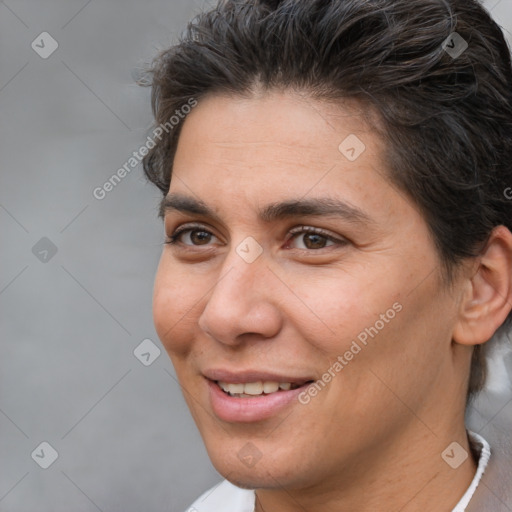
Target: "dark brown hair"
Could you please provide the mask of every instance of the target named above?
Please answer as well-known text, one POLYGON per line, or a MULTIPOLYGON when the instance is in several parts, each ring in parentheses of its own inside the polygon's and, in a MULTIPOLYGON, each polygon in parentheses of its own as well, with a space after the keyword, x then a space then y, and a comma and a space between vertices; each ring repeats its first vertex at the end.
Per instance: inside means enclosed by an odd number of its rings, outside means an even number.
MULTIPOLYGON (((503 190, 512 185, 512 73, 510 51, 500 29, 477 0, 226 0, 192 20, 178 44, 160 53, 149 70, 155 125, 164 124, 193 97, 199 101, 204 95, 217 92, 249 96, 256 86, 266 89, 289 88, 306 92, 311 98, 331 100, 346 98, 358 100, 378 113, 381 128, 375 127, 386 143, 389 179, 414 201, 424 216, 440 255, 443 276, 451 283, 452 272, 463 259, 476 256, 495 225, 503 225, 512 230, 512 210, 503 190), (459 56, 447 52, 454 44, 468 46, 459 56)), ((174 156, 182 123, 161 139, 143 160, 145 175, 166 195, 170 185, 174 156)), ((481 388, 486 376, 484 344, 474 348, 468 397, 481 388)))

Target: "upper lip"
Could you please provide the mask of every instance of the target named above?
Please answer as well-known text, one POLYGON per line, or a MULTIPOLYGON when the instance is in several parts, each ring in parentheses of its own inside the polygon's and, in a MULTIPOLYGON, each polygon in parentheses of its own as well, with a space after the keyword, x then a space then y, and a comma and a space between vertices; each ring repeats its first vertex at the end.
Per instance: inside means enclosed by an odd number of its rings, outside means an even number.
POLYGON ((229 383, 247 383, 260 381, 265 382, 291 383, 298 384, 303 384, 314 379, 308 376, 300 377, 289 375, 285 375, 267 371, 253 370, 250 369, 234 371, 225 369, 208 369, 203 371, 203 375, 210 380, 215 381, 219 381, 229 383))

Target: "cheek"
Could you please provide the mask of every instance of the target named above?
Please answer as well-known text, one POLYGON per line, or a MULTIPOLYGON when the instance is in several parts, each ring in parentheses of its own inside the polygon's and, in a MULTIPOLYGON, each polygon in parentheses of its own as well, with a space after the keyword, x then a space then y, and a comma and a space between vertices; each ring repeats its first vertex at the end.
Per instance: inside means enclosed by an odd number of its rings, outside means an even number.
POLYGON ((326 273, 319 273, 315 276, 296 279, 293 288, 294 295, 301 300, 295 300, 292 296, 293 309, 289 309, 290 318, 294 318, 304 336, 321 351, 327 351, 330 355, 343 353, 357 336, 377 322, 381 325, 380 315, 390 312, 386 319, 397 316, 392 304, 400 301, 401 291, 397 280, 390 281, 383 276, 373 275, 366 269, 357 268, 354 264, 351 269, 326 269, 326 273))
MULTIPOLYGON (((418 365, 418 361, 438 363, 441 353, 436 343, 440 339, 445 339, 447 327, 442 322, 447 304, 441 303, 440 291, 433 275, 423 281, 425 272, 404 261, 381 262, 367 268, 346 265, 342 271, 330 269, 324 273, 318 272, 314 279, 296 279, 293 290, 302 300, 290 314, 297 321, 297 325, 305 339, 316 348, 316 353, 326 355, 324 363, 326 372, 339 356, 346 356, 347 365, 335 375, 343 374, 344 378, 337 378, 333 388, 350 389, 359 396, 362 392, 360 386, 367 387, 367 369, 372 368, 388 382, 394 382, 399 374, 401 380, 395 384, 407 393, 407 385, 416 377, 430 380, 432 376, 428 365, 418 365), (417 282, 422 284, 414 289, 417 282)), ((376 382, 377 390, 380 382, 376 382)))
POLYGON ((201 293, 195 292, 193 283, 175 268, 161 260, 156 274, 153 293, 153 319, 156 331, 162 343, 169 354, 183 354, 189 350, 196 321, 195 316, 200 305, 201 293))

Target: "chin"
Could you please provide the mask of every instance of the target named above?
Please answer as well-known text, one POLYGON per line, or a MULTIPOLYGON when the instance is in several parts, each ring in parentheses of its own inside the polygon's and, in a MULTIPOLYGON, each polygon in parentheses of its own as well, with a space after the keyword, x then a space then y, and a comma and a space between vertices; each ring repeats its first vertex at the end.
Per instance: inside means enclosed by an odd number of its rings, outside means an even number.
MULTIPOLYGON (((288 488, 301 487, 301 469, 299 461, 295 459, 296 451, 289 454, 285 453, 276 453, 276 450, 266 446, 265 451, 273 453, 271 457, 263 455, 258 459, 246 459, 246 453, 251 453, 250 449, 243 451, 239 449, 239 443, 232 443, 228 444, 216 443, 212 449, 207 448, 210 459, 216 470, 226 479, 238 487, 246 489, 254 489, 263 488, 267 489, 287 487, 288 488), (247 462, 242 462, 245 457, 247 462)), ((247 444, 243 442, 244 447, 251 444, 250 440, 247 444)), ((307 483, 307 476, 303 481, 307 483)))
POLYGON ((278 472, 270 474, 254 474, 255 468, 251 470, 240 470, 240 472, 233 470, 221 474, 225 479, 229 481, 234 485, 243 489, 249 489, 253 490, 258 489, 281 489, 290 487, 290 483, 281 476, 278 472))

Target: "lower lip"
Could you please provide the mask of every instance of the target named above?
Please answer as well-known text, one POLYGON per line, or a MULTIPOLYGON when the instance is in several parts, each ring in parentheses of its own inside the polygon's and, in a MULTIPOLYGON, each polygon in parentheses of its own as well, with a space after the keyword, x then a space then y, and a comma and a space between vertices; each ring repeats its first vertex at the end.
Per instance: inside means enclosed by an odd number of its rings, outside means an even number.
POLYGON ((253 398, 244 398, 232 397, 224 392, 214 381, 207 379, 212 408, 216 416, 220 419, 229 422, 254 422, 264 420, 272 417, 294 401, 298 402, 297 397, 310 384, 306 384, 298 388, 287 391, 280 391, 266 395, 256 396, 253 398))

